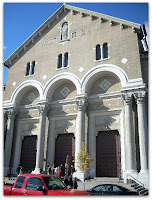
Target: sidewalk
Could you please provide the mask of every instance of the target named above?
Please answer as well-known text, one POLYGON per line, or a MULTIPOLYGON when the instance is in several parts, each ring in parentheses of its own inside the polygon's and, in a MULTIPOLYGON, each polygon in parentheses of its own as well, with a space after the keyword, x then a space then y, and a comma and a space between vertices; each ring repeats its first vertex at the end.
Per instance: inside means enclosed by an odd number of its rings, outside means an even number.
POLYGON ((123 186, 131 190, 133 190, 133 188, 131 188, 131 184, 120 183, 116 182, 104 181, 100 181, 92 179, 92 180, 85 181, 84 183, 80 181, 76 182, 78 183, 78 188, 76 189, 81 190, 83 190, 81 191, 91 189, 92 187, 102 184, 114 184, 118 185, 123 186))

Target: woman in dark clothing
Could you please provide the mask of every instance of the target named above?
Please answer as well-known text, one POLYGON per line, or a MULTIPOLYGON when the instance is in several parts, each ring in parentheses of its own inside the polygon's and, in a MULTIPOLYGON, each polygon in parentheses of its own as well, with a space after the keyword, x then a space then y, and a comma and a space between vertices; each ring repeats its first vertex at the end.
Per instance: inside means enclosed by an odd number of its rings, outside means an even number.
POLYGON ((69 185, 72 190, 73 186, 72 174, 69 179, 69 185))
POLYGON ((68 186, 69 184, 68 177, 66 176, 64 180, 65 185, 68 186))
POLYGON ((77 178, 75 177, 73 185, 73 188, 76 189, 78 188, 77 182, 77 178))

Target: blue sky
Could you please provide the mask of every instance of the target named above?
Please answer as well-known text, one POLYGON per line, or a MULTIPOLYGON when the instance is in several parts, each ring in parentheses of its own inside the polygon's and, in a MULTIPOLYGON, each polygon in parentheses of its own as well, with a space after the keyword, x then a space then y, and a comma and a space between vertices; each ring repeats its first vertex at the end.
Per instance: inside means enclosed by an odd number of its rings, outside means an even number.
MULTIPOLYGON (((4 3, 3 6, 3 32, 3 37, 4 35, 3 42, 4 47, 3 54, 3 60, 6 60, 25 40, 40 26, 59 8, 64 4, 62 3, 4 3)), ((126 20, 137 23, 141 24, 145 23, 148 30, 148 3, 99 3, 101 2, 96 3, 92 3, 66 3, 69 5, 75 6, 108 15, 126 20)), ((4 84, 6 84, 8 70, 5 66, 3 72, 4 75, 3 80, 4 84)))

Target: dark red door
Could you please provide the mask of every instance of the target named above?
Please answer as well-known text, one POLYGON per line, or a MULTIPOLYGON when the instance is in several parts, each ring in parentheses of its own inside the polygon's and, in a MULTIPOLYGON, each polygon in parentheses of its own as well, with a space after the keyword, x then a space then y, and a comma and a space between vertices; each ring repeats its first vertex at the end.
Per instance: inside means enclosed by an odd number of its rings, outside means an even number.
POLYGON ((68 134, 59 134, 56 140, 55 149, 55 164, 57 165, 64 164, 66 161, 67 154, 69 156, 73 156, 74 158, 75 150, 75 141, 74 134, 70 133, 68 134))
POLYGON ((102 131, 104 132, 99 132, 97 137, 96 140, 96 176, 99 177, 119 177, 121 169, 121 159, 120 140, 120 136, 118 132, 119 131, 102 131))
POLYGON ((37 136, 33 135, 35 136, 25 136, 22 142, 21 156, 20 163, 23 168, 23 172, 27 172, 31 171, 35 169, 36 161, 36 154, 37 140, 37 136))

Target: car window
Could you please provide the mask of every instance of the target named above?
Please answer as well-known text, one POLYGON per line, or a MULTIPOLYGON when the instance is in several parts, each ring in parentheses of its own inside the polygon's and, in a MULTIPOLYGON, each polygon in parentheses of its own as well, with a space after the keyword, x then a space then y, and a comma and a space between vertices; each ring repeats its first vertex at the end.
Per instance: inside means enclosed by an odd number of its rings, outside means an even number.
POLYGON ((122 190, 117 186, 113 186, 113 191, 116 192, 121 192, 122 190))
POLYGON ((23 183, 25 178, 24 176, 19 176, 15 185, 15 188, 22 188, 23 183))
POLYGON ((57 177, 49 176, 47 177, 43 177, 43 179, 48 189, 49 190, 64 189, 66 188, 65 184, 57 177))
POLYGON ((95 187, 92 189, 92 191, 97 192, 105 191, 105 186, 104 185, 100 185, 95 187))
POLYGON ((26 187, 27 190, 35 190, 36 191, 38 187, 42 187, 43 185, 43 184, 40 178, 34 177, 29 177, 26 187))
POLYGON ((113 192, 113 186, 111 185, 106 185, 106 190, 104 191, 113 192))

